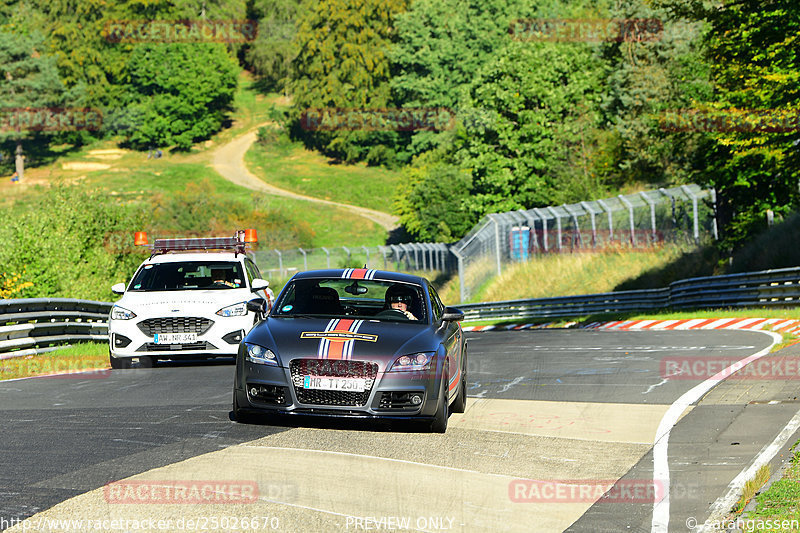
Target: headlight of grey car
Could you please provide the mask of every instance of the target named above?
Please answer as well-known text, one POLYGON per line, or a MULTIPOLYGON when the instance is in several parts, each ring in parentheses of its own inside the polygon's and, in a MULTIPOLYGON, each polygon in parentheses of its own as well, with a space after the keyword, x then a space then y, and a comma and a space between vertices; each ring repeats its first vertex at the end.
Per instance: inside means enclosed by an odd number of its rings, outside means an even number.
POLYGON ((279 362, 277 355, 271 350, 256 344, 245 343, 246 351, 246 359, 249 361, 254 363, 278 366, 279 362))
POLYGON ((434 353, 417 353, 409 355, 404 355, 397 358, 389 371, 417 371, 430 369, 431 362, 433 358, 434 353))

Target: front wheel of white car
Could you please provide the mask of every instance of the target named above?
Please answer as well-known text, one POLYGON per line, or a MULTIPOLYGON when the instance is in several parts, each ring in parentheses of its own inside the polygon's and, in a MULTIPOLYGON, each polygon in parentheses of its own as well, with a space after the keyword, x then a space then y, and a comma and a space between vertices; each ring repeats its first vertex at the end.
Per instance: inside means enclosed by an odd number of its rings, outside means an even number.
POLYGON ((110 365, 112 369, 131 369, 131 358, 115 358, 109 351, 109 357, 110 365))

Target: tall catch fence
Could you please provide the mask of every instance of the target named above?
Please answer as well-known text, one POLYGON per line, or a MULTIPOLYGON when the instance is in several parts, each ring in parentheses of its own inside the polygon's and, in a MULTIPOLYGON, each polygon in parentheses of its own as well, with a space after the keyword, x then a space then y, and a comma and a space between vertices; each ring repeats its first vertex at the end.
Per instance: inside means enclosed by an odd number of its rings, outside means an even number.
POLYGON ((438 272, 458 275, 460 283, 460 302, 467 302, 490 278, 501 274, 508 265, 526 261, 537 255, 609 249, 645 249, 665 243, 696 243, 709 236, 717 238, 714 214, 715 195, 713 190, 693 185, 655 190, 568 205, 554 206, 487 215, 463 238, 454 244, 432 243, 408 243, 395 245, 276 250, 259 250, 254 253, 254 259, 265 276, 281 283, 298 271, 312 269, 362 267, 410 272, 438 272))
POLYGON ((609 249, 646 249, 665 243, 697 243, 709 236, 718 238, 714 213, 715 192, 692 184, 678 187, 649 191, 568 205, 554 206, 487 215, 463 238, 449 248, 455 257, 460 281, 460 300, 465 303, 491 278, 501 274, 507 265, 527 261, 534 255, 609 249))
POLYGON ((301 248, 278 250, 258 250, 253 253, 254 260, 264 275, 271 279, 285 280, 298 271, 313 269, 363 267, 377 269, 412 272, 416 271, 431 272, 451 272, 455 270, 455 262, 447 244, 441 243, 405 243, 396 245, 376 246, 341 247, 301 248))

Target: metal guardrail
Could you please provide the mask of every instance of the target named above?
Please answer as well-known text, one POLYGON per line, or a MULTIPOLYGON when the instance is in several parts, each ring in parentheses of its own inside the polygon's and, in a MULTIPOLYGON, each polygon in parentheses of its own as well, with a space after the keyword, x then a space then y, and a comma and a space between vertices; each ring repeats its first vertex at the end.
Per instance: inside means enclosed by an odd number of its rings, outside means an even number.
POLYGON ((59 344, 86 341, 106 341, 108 331, 107 320, 112 304, 107 302, 103 302, 73 299, 15 299, 11 300, 0 300, 0 359, 37 354, 55 350, 59 344))
MULTIPOLYGON (((668 288, 614 292, 599 294, 468 304, 459 306, 468 321, 494 319, 509 320, 592 315, 592 314, 648 311, 668 308, 679 309, 693 309, 735 307, 792 307, 800 305, 800 267, 729 275, 693 278, 674 282, 668 288)), ((112 303, 72 299, 18 299, 14 300, 0 300, 0 359, 22 356, 50 351, 56 349, 53 345, 84 341, 105 341, 107 337, 107 321, 112 303)))
POLYGON ((669 287, 660 289, 625 291, 587 295, 458 305, 464 311, 466 320, 507 320, 577 316, 606 313, 618 313, 647 311, 657 309, 706 309, 740 307, 792 307, 800 305, 800 267, 737 274, 694 278, 673 282, 669 287))

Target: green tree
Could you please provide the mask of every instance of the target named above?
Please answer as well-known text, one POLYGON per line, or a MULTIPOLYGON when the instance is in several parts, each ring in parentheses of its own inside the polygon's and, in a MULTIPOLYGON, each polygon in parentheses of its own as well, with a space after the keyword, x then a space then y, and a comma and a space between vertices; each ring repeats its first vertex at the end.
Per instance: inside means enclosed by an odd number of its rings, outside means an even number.
POLYGON ((142 126, 128 133, 128 140, 134 147, 143 148, 151 146, 174 146, 180 149, 189 149, 193 143, 206 138, 220 129, 226 114, 230 109, 237 82, 238 66, 230 57, 221 43, 174 43, 170 44, 140 45, 134 50, 130 59, 131 90, 137 95, 138 102, 131 106, 132 111, 140 117, 142 126))
POLYGON ((744 0, 719 6, 696 0, 684 2, 662 0, 658 3, 669 9, 677 16, 687 16, 709 25, 705 40, 705 50, 711 69, 714 93, 709 100, 697 103, 696 110, 711 119, 699 125, 709 141, 701 179, 717 190, 718 220, 722 238, 721 246, 727 251, 738 247, 766 226, 766 213, 769 209, 779 216, 796 209, 799 202, 800 158, 797 137, 800 108, 800 6, 794 0, 771 0, 767 2, 744 0))
POLYGON ((471 169, 473 180, 469 205, 476 218, 486 213, 539 206, 591 198, 604 190, 601 171, 605 147, 600 131, 601 117, 599 108, 602 95, 602 65, 589 46, 581 43, 535 43, 511 42, 494 56, 491 62, 478 72, 469 88, 469 107, 474 110, 474 118, 467 120, 454 158, 462 168, 471 169))
POLYGON ((401 224, 415 240, 423 241, 450 242, 456 239, 468 231, 474 222, 473 217, 469 210, 468 203, 472 181, 470 173, 443 159, 434 150, 423 154, 414 160, 414 164, 403 169, 403 179, 395 195, 395 212, 399 215, 401 224))
POLYGON ((301 3, 297 34, 294 42, 297 52, 293 65, 290 85, 294 106, 290 119, 292 135, 301 139, 310 147, 317 148, 329 155, 347 161, 365 160, 377 163, 393 160, 392 147, 396 135, 392 132, 336 129, 332 131, 320 131, 303 127, 302 116, 310 110, 331 108, 344 110, 381 109, 390 105, 390 65, 388 57, 389 47, 396 35, 393 26, 393 18, 407 7, 407 0, 306 0, 301 3))
POLYGON ((609 130, 618 136, 620 154, 614 166, 618 168, 617 183, 647 183, 650 187, 668 184, 685 183, 694 179, 697 168, 698 153, 704 149, 703 135, 690 132, 672 132, 666 127, 665 116, 691 108, 695 102, 707 100, 711 95, 710 72, 708 63, 702 52, 702 23, 681 19, 669 20, 666 10, 655 8, 641 0, 630 0, 621 3, 611 12, 614 19, 630 21, 631 33, 620 39, 604 43, 601 50, 608 73, 608 87, 603 108, 609 130))
POLYGON ((65 89, 59 78, 55 58, 45 53, 44 38, 39 34, 21 34, 0 30, 0 101, 4 102, 0 110, 0 137, 12 140, 15 144, 15 168, 20 180, 24 177, 23 141, 35 134, 36 130, 44 126, 40 113, 64 103, 65 89), (30 111, 22 111, 28 107, 30 111))
POLYGON ((245 55, 246 61, 252 68, 265 90, 275 90, 286 91, 291 65, 296 53, 293 43, 296 32, 296 22, 299 6, 298 2, 290 2, 283 0, 254 0, 251 10, 251 16, 258 20, 258 33, 256 38, 247 48, 245 55))

